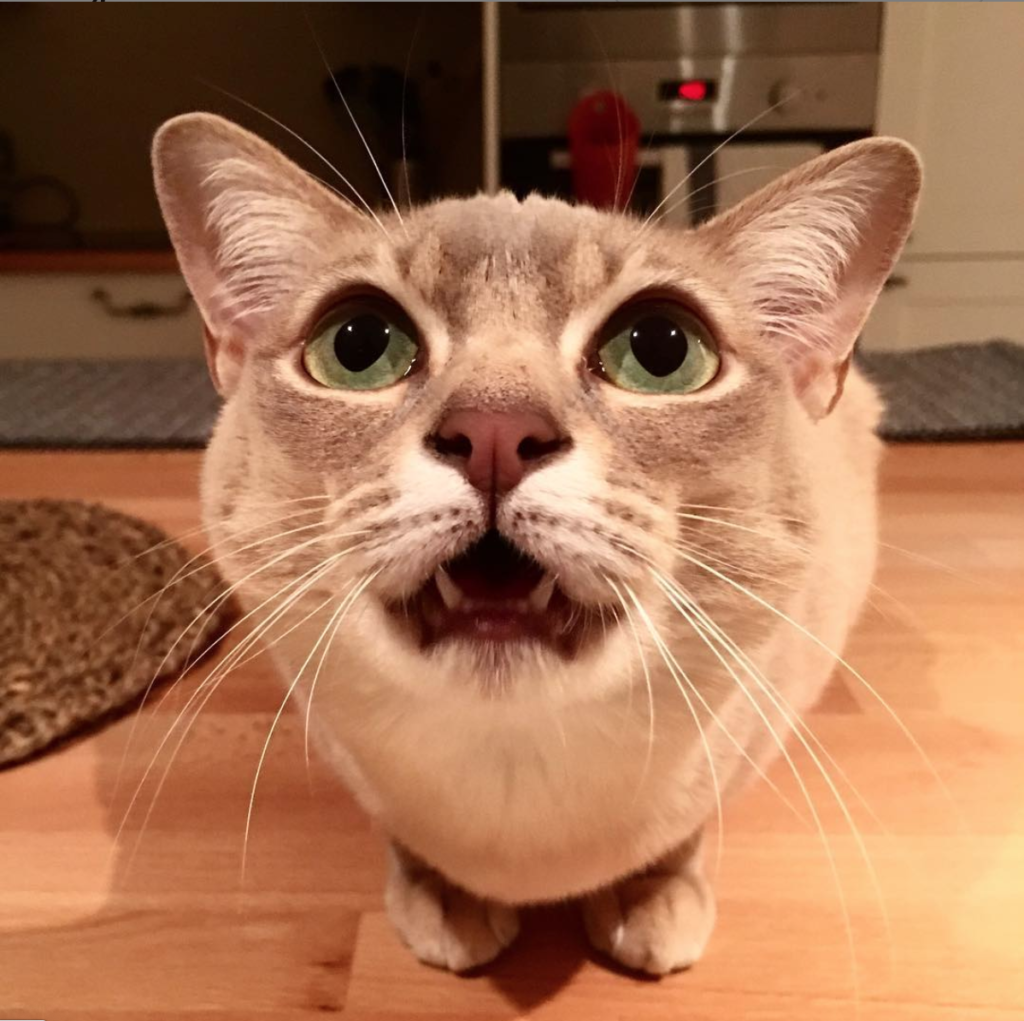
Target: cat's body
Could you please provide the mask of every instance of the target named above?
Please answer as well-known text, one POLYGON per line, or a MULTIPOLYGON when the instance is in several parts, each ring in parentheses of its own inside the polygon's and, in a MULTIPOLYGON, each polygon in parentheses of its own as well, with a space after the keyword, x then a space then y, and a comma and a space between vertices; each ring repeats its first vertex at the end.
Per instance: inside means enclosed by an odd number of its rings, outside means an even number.
POLYGON ((226 574, 254 610, 287 584, 297 601, 271 638, 286 684, 309 713, 315 741, 395 841, 388 907, 403 936, 423 959, 461 969, 491 958, 515 935, 514 905, 581 895, 592 941, 626 963, 659 973, 692 963, 707 940, 715 910, 699 865, 699 834, 718 800, 775 757, 794 719, 820 695, 865 596, 874 564, 877 397, 848 364, 851 344, 907 232, 917 188, 917 163, 902 144, 880 139, 826 157, 694 234, 647 229, 624 217, 509 195, 443 203, 377 223, 348 209, 253 137, 199 114, 167 125, 157 143, 157 181, 173 237, 208 326, 213 374, 228 398, 205 462, 204 516, 226 574), (323 313, 342 303, 348 331, 390 316, 383 362, 341 354, 341 325, 321 347, 323 313), (364 384, 402 345, 411 353, 386 385, 364 384), (676 369, 658 363, 670 343, 683 344, 676 369), (300 530, 259 545, 235 537, 300 530), (305 499, 307 516, 275 523, 305 499), (711 367, 697 386, 697 354, 711 367), (625 333, 611 327, 637 308, 625 333))
MULTIPOLYGON (((650 656, 656 732, 649 764, 648 702, 639 669, 630 684, 560 712, 543 689, 516 699, 441 699, 388 683, 388 670, 362 642, 342 643, 339 633, 320 676, 312 725, 320 747, 336 764, 357 796, 391 834, 475 894, 515 904, 585 893, 664 854, 715 814, 714 781, 690 709, 656 652, 650 656)), ((808 530, 782 531, 779 545, 807 544, 810 570, 799 590, 776 597, 775 605, 807 628, 829 648, 839 651, 862 603, 875 562, 874 477, 880 444, 873 435, 879 402, 866 381, 851 373, 843 400, 824 422, 795 421, 792 438, 796 476, 813 475, 822 481, 794 513, 808 516, 808 530)), ((780 618, 762 642, 740 645, 798 714, 814 702, 835 666, 834 658, 780 618)), ((681 664, 707 688, 721 690, 714 708, 732 736, 762 763, 777 754, 778 748, 727 669, 706 649, 697 648, 698 671, 681 664)), ((224 491, 238 471, 237 411, 228 405, 211 445, 204 472, 204 505, 224 506, 224 491)), ((725 790, 752 770, 723 731, 701 714, 715 758, 718 784, 725 790)), ((324 624, 321 618, 296 632, 274 648, 284 680, 295 677, 324 624)), ((763 707, 779 734, 787 734, 777 708, 762 696, 763 707)), ((677 648, 687 626, 681 621, 665 633, 677 648)), ((215 537, 228 519, 211 514, 206 524, 215 537)), ((733 517, 739 526, 765 528, 765 522, 733 517)), ((758 685, 730 660, 749 691, 758 685)), ((298 690, 305 697, 313 676, 309 668, 298 690)))

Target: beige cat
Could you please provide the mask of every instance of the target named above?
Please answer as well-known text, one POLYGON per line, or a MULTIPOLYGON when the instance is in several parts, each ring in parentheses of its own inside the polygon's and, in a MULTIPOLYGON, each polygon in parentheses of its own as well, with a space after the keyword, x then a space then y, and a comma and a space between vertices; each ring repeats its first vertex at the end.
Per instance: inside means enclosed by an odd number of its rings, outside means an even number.
POLYGON ((692 964, 706 946, 716 910, 700 861, 701 828, 716 812, 716 791, 729 792, 776 756, 793 719, 819 696, 867 591, 875 554, 876 394, 849 364, 852 345, 908 233, 919 188, 919 163, 910 147, 893 139, 868 139, 819 157, 698 230, 685 232, 539 197, 481 196, 380 216, 354 208, 251 134, 209 114, 174 118, 155 139, 156 187, 182 267, 205 320, 211 372, 226 401, 205 462, 202 506, 224 570, 258 620, 285 606, 269 634, 285 680, 312 722, 314 738, 392 839, 387 908, 401 936, 422 960, 461 971, 493 959, 517 934, 516 905, 578 896, 592 943, 626 965, 659 974, 692 964))

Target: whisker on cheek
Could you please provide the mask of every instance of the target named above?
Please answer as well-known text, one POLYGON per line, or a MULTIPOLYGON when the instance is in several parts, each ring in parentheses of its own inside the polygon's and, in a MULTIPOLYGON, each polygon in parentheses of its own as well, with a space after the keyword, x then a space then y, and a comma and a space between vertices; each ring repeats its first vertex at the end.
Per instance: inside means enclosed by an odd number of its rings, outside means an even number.
POLYGON ((321 672, 330 652, 331 647, 342 623, 353 605, 378 576, 380 570, 367 574, 363 579, 353 583, 346 595, 340 615, 331 632, 319 661, 310 686, 304 718, 304 753, 307 775, 310 767, 309 746, 310 725, 314 694, 321 672))
POLYGON ((860 683, 893 721, 915 751, 958 816, 959 810, 948 787, 924 749, 903 720, 872 684, 843 657, 800 623, 748 588, 716 569, 689 555, 681 554, 684 558, 700 569, 710 574, 745 596, 777 617, 826 653, 860 683))
MULTIPOLYGON (((687 689, 696 692, 696 688, 672 656, 647 612, 634 592, 628 585, 623 585, 637 612, 652 638, 678 689, 683 696, 688 711, 697 729, 705 756, 714 791, 716 822, 716 854, 715 873, 720 869, 724 837, 724 821, 722 807, 722 794, 713 752, 705 730, 687 689)), ((699 699, 706 708, 707 704, 702 696, 699 699)))
MULTIPOLYGON (((250 835, 258 782, 275 731, 291 698, 318 649, 330 633, 331 639, 343 620, 347 612, 372 579, 372 576, 367 576, 352 585, 348 594, 342 598, 317 638, 287 689, 286 693, 271 723, 267 736, 260 753, 250 793, 246 815, 241 863, 240 885, 244 885, 250 835)), ((321 657, 320 666, 324 663, 321 657)))
POLYGON ((639 632, 634 622, 628 606, 617 585, 609 578, 604 579, 615 594, 619 601, 634 639, 644 678, 648 702, 648 728, 646 757, 640 779, 637 784, 637 795, 649 774, 655 738, 655 707, 651 677, 639 632))
MULTIPOLYGON (((187 712, 199 700, 199 705, 189 724, 181 734, 151 802, 136 842, 133 858, 139 847, 149 819, 168 776, 175 757, 183 744, 190 728, 221 682, 251 647, 322 577, 349 551, 344 551, 321 562, 282 587, 236 622, 212 644, 210 648, 223 642, 229 635, 266 606, 288 593, 279 606, 264 618, 253 632, 244 638, 222 663, 217 665, 191 695, 171 726, 167 729, 136 788, 123 815, 112 844, 112 855, 119 847, 120 837, 147 782, 161 754, 187 712)), ((178 679, 167 689, 156 708, 158 712, 185 675, 183 670, 178 679)))
MULTIPOLYGON (((661 586, 674 606, 720 661, 764 725, 794 778, 811 814, 831 871, 841 909, 850 956, 851 978, 855 1000, 859 1002, 860 981, 854 932, 845 890, 829 838, 811 793, 794 761, 786 748, 784 739, 774 727, 765 711, 725 658, 718 651, 710 639, 723 633, 705 617, 702 623, 690 610, 693 601, 683 601, 675 587, 665 579, 661 579, 661 586)), ((817 758, 800 738, 837 800, 860 844, 862 839, 829 775, 817 758)), ((873 877, 874 871, 868 856, 867 863, 873 877)), ((784 721, 789 723, 788 718, 783 714, 784 721)))

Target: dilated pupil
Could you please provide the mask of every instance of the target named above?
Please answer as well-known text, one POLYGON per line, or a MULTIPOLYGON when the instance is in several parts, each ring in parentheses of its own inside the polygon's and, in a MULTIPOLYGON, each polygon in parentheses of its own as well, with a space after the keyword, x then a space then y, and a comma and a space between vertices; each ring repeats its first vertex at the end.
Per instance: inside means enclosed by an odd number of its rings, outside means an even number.
POLYGON ((390 325, 377 315, 364 314, 355 317, 342 324, 336 332, 334 340, 334 350, 339 363, 349 372, 361 372, 372 366, 385 353, 390 341, 390 325))
POLYGON ((666 377, 678 370, 685 360, 689 347, 686 333, 678 324, 665 316, 648 316, 637 321, 630 331, 630 341, 633 354, 641 366, 654 377, 666 377))

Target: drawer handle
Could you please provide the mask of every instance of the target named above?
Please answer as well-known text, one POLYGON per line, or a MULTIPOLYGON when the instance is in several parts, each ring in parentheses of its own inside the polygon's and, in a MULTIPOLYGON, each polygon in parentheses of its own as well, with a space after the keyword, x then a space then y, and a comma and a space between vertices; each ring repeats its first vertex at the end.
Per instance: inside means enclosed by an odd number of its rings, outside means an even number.
POLYGON ((100 305, 108 315, 119 318, 150 319, 176 317, 185 313, 191 304, 191 294, 185 290, 176 302, 165 304, 150 301, 143 301, 118 306, 104 288, 95 288, 91 294, 91 298, 100 305))
POLYGON ((883 290, 887 291, 904 288, 908 286, 909 282, 905 276, 899 275, 893 275, 886 279, 883 285, 883 290))

